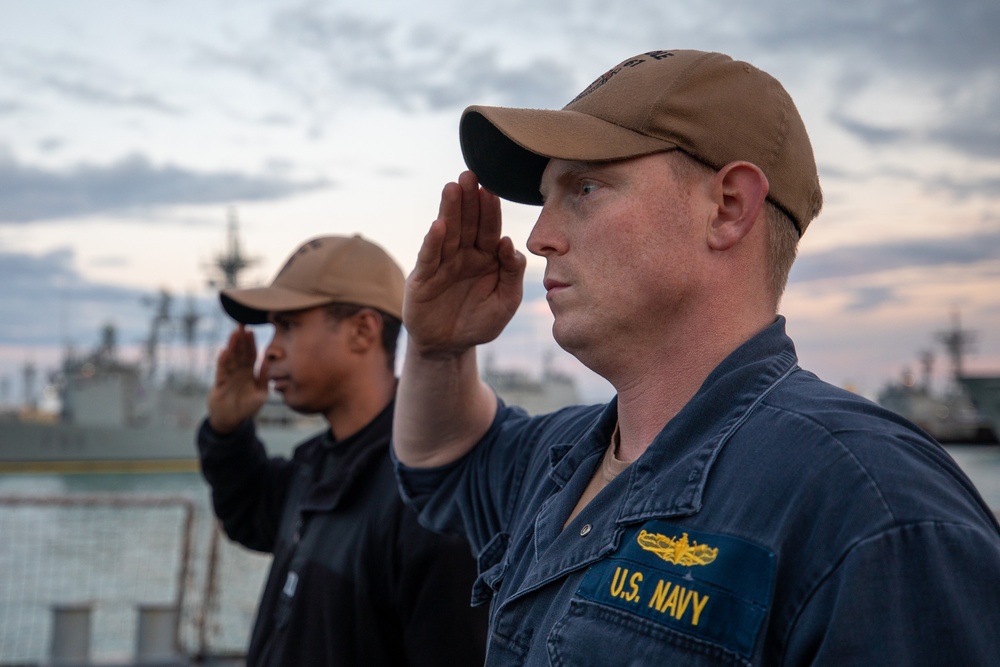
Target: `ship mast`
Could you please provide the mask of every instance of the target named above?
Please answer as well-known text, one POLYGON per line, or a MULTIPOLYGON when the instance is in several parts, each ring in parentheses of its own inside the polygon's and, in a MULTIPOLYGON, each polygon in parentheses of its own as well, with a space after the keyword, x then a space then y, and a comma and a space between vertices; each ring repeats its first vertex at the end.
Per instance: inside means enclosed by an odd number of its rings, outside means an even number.
POLYGON ((234 206, 230 206, 228 210, 227 237, 225 249, 212 260, 211 268, 215 269, 221 277, 221 281, 216 277, 208 279, 208 286, 214 289, 225 289, 237 287, 240 283, 240 275, 247 269, 259 262, 259 258, 247 256, 243 251, 239 231, 238 217, 234 206))
POLYGON ((948 331, 939 332, 936 336, 937 340, 943 344, 951 361, 953 377, 956 381, 963 375, 963 364, 965 353, 971 351, 975 338, 974 332, 962 329, 960 323, 960 317, 957 310, 952 313, 953 325, 948 331))
MULTIPOLYGON (((214 290, 228 289, 238 287, 242 284, 241 275, 249 268, 259 263, 260 258, 248 256, 244 251, 239 233, 239 223, 235 206, 229 206, 227 224, 227 235, 224 249, 213 257, 210 264, 206 267, 209 275, 207 286, 214 290)), ((211 344, 205 350, 207 355, 206 366, 212 368, 216 351, 212 349, 223 326, 224 314, 220 305, 211 319, 211 330, 208 337, 211 344)))
POLYGON ((170 292, 165 289, 161 289, 156 299, 147 298, 143 301, 149 305, 153 305, 155 312, 150 322, 150 332, 145 344, 145 352, 148 365, 146 373, 151 378, 155 375, 158 365, 161 334, 171 323, 171 309, 173 298, 170 292))

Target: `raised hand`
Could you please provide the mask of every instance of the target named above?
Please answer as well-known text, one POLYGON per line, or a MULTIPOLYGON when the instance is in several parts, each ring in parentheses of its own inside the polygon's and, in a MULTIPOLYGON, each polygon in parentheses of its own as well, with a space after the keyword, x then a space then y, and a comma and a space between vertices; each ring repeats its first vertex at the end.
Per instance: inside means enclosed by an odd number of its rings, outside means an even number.
POLYGON ((425 237, 414 269, 407 280, 403 313, 410 344, 424 355, 454 355, 496 338, 516 312, 522 297, 522 282, 526 261, 524 256, 515 250, 509 237, 501 237, 501 215, 499 198, 480 187, 474 173, 466 171, 460 176, 457 183, 450 183, 443 189, 438 216, 425 237))
POLYGON ((244 420, 254 417, 268 398, 268 387, 266 359, 259 373, 255 374, 256 346, 253 334, 241 324, 229 337, 226 348, 221 352, 217 360, 215 380, 208 397, 209 424, 216 432, 225 434, 234 431, 244 420))

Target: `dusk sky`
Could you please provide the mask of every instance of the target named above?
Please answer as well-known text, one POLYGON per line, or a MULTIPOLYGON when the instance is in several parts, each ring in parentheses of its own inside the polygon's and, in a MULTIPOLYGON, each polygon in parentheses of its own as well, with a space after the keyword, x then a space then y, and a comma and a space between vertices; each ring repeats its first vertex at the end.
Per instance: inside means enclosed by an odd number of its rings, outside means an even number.
MULTIPOLYGON (((205 270, 225 241, 227 210, 238 211, 245 251, 260 261, 243 276, 248 283, 266 283, 298 243, 315 235, 361 233, 384 246, 408 272, 437 205, 441 187, 464 168, 456 133, 460 113, 469 104, 560 108, 608 68, 641 51, 677 48, 718 50, 761 67, 781 80, 797 103, 813 141, 827 203, 806 234, 782 305, 803 366, 831 382, 873 395, 929 349, 937 354, 939 379, 947 369, 942 347, 933 338, 959 312, 963 326, 977 333, 966 369, 1000 372, 1000 32, 1000 3, 991 0, 741 1, 510 1, 502 3, 427 2, 133 1, 0 0, 0 348, 1 404, 19 400, 18 371, 27 361, 51 371, 67 343, 81 351, 96 344, 102 324, 114 323, 125 353, 137 353, 155 309, 148 303, 163 288, 174 294, 177 316, 191 303, 204 317, 201 336, 222 337, 210 330, 218 308, 205 270)), ((530 254, 524 301, 514 322, 491 350, 498 363, 536 371, 547 354, 561 370, 577 373, 587 399, 607 399, 611 389, 554 346, 540 278, 544 263, 530 254)), ((522 251, 537 210, 505 202, 505 231, 522 251)))

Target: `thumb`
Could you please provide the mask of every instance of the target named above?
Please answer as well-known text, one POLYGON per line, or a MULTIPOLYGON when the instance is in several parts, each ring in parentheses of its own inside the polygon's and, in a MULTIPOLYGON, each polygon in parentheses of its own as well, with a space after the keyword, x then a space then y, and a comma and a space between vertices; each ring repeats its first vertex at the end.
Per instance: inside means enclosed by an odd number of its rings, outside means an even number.
POLYGON ((500 265, 499 279, 503 288, 521 290, 527 261, 525 256, 514 248, 513 241, 508 237, 503 237, 498 244, 498 257, 500 265))
POLYGON ((254 376, 255 389, 267 391, 269 378, 269 360, 265 354, 260 363, 258 369, 254 376))

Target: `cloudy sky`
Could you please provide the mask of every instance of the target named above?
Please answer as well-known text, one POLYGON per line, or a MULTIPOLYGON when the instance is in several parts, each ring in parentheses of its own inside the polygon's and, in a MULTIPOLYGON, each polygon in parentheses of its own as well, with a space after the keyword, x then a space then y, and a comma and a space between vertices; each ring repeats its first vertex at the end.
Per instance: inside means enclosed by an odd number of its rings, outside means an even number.
MULTIPOLYGON (((265 283, 299 242, 316 234, 361 232, 384 245, 408 271, 436 207, 441 186, 463 169, 456 126, 462 109, 472 103, 559 108, 611 66, 642 51, 675 48, 718 49, 777 75, 795 98, 812 137, 828 204, 806 234, 783 306, 803 364, 831 382, 873 394, 926 350, 936 351, 941 375, 947 364, 933 334, 947 327, 954 312, 978 335, 967 367, 1000 371, 1000 93, 1000 4, 989 0, 702 1, 512 0, 502 3, 378 1, 368 3, 198 0, 0 1, 0 325, 0 404, 18 399, 18 369, 26 362, 53 369, 64 344, 83 350, 95 344, 102 324, 114 323, 127 353, 144 340, 160 289, 172 293, 175 315, 190 306, 204 315, 198 332, 206 340, 220 335, 207 269, 224 242, 228 210, 236 208, 247 253, 258 260, 243 279, 265 283)), ((543 264, 532 257, 521 312, 492 350, 498 362, 534 368, 555 350, 540 280, 543 264)), ((505 205, 506 230, 522 249, 536 212, 527 207, 505 205)), ((554 363, 579 375, 587 397, 605 397, 609 389, 558 351, 554 363)))

